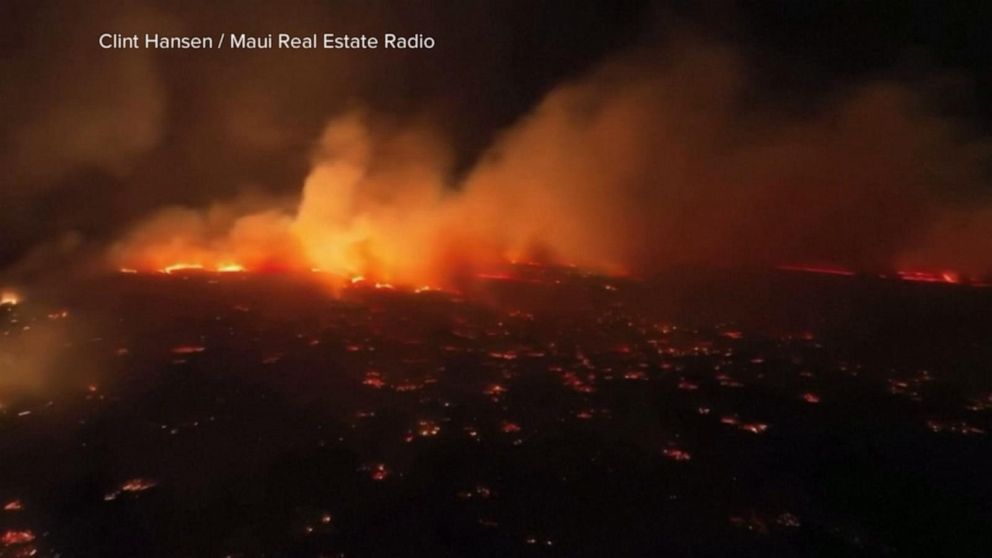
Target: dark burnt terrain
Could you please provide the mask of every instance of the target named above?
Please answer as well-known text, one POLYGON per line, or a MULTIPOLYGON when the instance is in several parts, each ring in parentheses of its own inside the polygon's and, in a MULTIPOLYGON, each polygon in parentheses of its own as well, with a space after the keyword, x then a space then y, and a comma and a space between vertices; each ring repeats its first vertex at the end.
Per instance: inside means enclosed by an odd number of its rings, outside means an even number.
POLYGON ((401 291, 358 283, 335 297, 308 281, 276 275, 194 273, 111 276, 0 307, 0 348, 7 372, 23 367, 24 378, 4 387, 0 424, 0 553, 13 556, 506 556, 992 556, 992 442, 992 289, 791 273, 678 272, 647 281, 604 278, 567 269, 519 266, 483 279, 465 293, 401 291))

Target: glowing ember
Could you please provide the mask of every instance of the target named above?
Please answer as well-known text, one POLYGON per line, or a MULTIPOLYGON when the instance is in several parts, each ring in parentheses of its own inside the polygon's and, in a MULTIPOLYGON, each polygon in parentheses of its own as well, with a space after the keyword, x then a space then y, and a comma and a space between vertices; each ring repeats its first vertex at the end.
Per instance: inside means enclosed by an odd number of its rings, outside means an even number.
POLYGON ((29 543, 35 540, 36 537, 32 530, 6 530, 0 538, 0 542, 5 546, 11 546, 25 544, 29 543))
POLYGON ((223 273, 232 273, 245 272, 246 268, 240 264, 234 263, 222 263, 217 266, 217 271, 223 273))
POLYGON ((160 271, 167 274, 171 274, 176 272, 198 270, 203 270, 204 268, 203 264, 191 263, 175 263, 162 268, 160 271))
POLYGON ((985 430, 979 427, 975 426, 963 421, 943 421, 931 419, 927 421, 927 425, 930 430, 935 433, 940 433, 945 432, 967 436, 976 435, 985 435, 985 430))
POLYGON ((197 345, 181 345, 170 349, 173 354, 183 355, 187 355, 201 353, 205 351, 205 347, 197 345))
POLYGON ((384 463, 378 463, 365 467, 369 472, 370 478, 374 481, 384 481, 390 476, 391 472, 384 463))
POLYGON ((662 452, 664 456, 672 460, 677 461, 687 461, 691 460, 691 455, 689 452, 673 447, 668 447, 670 448, 665 448, 662 452))
POLYGON ((417 432, 420 437, 433 437, 438 435, 441 429, 434 421, 426 420, 420 420, 418 423, 418 427, 417 432))
POLYGON ((23 505, 22 500, 16 499, 8 502, 3 507, 4 511, 19 511, 23 509, 23 505))
POLYGON ((121 490, 125 492, 141 492, 156 486, 158 483, 153 480, 138 478, 131 479, 122 484, 121 490))
POLYGON ((625 380, 642 381, 646 381, 649 379, 647 375, 644 371, 635 370, 625 372, 623 376, 625 380))
POLYGON ((820 398, 818 394, 811 392, 806 392, 801 395, 801 399, 806 402, 812 404, 816 404, 820 402, 820 398))
POLYGON ((845 276, 854 276, 855 272, 848 269, 838 267, 822 266, 792 265, 781 265, 777 268, 787 271, 793 271, 809 273, 823 274, 845 276))
POLYGON ((491 384, 484 389, 483 393, 495 399, 507 392, 507 388, 500 384, 491 384))
POLYGON ((748 423, 739 425, 739 429, 756 434, 762 434, 768 429, 768 425, 763 423, 748 423))
POLYGON ((377 371, 367 371, 362 381, 362 384, 375 389, 381 389, 386 386, 386 382, 382 378, 381 374, 377 371))
POLYGON ((4 290, 0 292, 0 305, 11 305, 11 306, 19 304, 21 300, 20 296, 12 290, 4 290))
POLYGON ((960 275, 955 272, 948 271, 937 273, 922 271, 898 271, 897 274, 900 279, 907 281, 937 283, 945 283, 956 284, 960 282, 960 275))
POLYGON ((158 482, 153 480, 140 478, 134 478, 126 481, 117 489, 108 493, 104 497, 104 501, 111 501, 115 500, 123 494, 135 494, 140 493, 157 486, 158 482))
POLYGON ((521 431, 523 429, 519 425, 513 422, 503 421, 501 425, 501 431, 505 433, 516 433, 521 431))

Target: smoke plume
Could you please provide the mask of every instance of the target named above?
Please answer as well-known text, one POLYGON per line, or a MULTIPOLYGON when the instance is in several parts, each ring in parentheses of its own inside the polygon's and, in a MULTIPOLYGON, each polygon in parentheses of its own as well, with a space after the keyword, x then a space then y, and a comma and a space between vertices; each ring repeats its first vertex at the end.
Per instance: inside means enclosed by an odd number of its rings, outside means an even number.
POLYGON ((554 88, 528 114, 503 133, 460 181, 451 185, 453 148, 430 122, 395 122, 364 111, 350 111, 333 120, 322 134, 296 210, 243 211, 238 204, 217 205, 205 212, 170 208, 140 226, 114 250, 120 266, 159 267, 183 260, 210 267, 234 260, 248 267, 282 265, 410 283, 446 283, 456 274, 506 260, 543 258, 609 272, 651 273, 671 265, 766 266, 788 263, 820 263, 883 271, 902 264, 986 273, 992 269, 987 251, 980 251, 988 209, 956 209, 946 193, 980 189, 986 156, 981 146, 965 142, 963 130, 929 110, 925 99, 907 86, 885 80, 861 84, 797 117, 766 103, 747 103, 752 89, 747 61, 719 45, 684 39, 662 51, 637 52, 605 62, 587 75, 554 88))

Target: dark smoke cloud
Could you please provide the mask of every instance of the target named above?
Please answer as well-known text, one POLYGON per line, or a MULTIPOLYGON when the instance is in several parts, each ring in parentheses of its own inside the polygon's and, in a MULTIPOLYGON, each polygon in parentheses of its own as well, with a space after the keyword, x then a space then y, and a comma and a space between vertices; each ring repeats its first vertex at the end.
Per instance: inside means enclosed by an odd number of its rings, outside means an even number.
MULTIPOLYGON (((988 151, 982 145, 965 141, 965 131, 929 110, 925 99, 906 86, 882 80, 860 84, 800 117, 780 113, 774 105, 745 104, 753 86, 748 62, 726 48, 683 37, 664 50, 612 62, 585 79, 555 89, 519 126, 507 133, 469 179, 466 190, 479 212, 489 214, 489 234, 511 235, 511 243, 540 245, 575 263, 602 264, 643 272, 674 264, 735 265, 771 265, 794 262, 839 264, 861 269, 887 269, 908 257, 921 265, 962 265, 970 246, 957 242, 926 249, 940 258, 910 257, 921 244, 934 244, 934 225, 948 219, 981 220, 981 212, 949 205, 947 192, 976 191, 984 185, 988 151), (507 215, 514 215, 517 227, 504 225, 507 215)), ((984 273, 992 269, 992 258, 984 255, 984 273)))

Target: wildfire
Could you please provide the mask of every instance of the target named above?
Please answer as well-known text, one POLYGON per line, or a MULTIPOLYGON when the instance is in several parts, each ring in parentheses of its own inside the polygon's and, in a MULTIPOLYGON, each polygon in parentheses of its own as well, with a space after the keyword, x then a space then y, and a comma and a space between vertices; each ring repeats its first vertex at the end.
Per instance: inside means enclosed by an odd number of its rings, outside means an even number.
POLYGON ((177 272, 195 270, 203 270, 204 268, 203 264, 191 263, 184 263, 175 263, 164 267, 160 270, 162 273, 171 274, 177 272))
POLYGON ((232 273, 245 272, 246 268, 238 263, 230 262, 226 262, 218 265, 216 269, 218 272, 225 273, 232 273))
POLYGON ((938 283, 945 283, 956 284, 961 282, 961 278, 959 274, 951 271, 947 271, 939 273, 935 273, 922 271, 898 271, 897 274, 900 279, 908 281, 938 283))
POLYGON ((21 300, 20 296, 15 292, 11 290, 3 290, 0 294, 0 305, 9 305, 13 306, 19 304, 21 300))
MULTIPOLYGON (((941 271, 905 270, 898 270, 892 275, 880 274, 875 277, 882 279, 897 279, 902 281, 956 285, 966 285, 974 287, 985 287, 989 284, 974 277, 967 277, 956 271, 948 270, 941 271)), ((798 265, 789 264, 777 266, 777 269, 786 271, 838 276, 851 277, 859 274, 853 270, 839 267, 798 265)))
POLYGON ((180 261, 159 267, 120 267, 117 271, 123 274, 136 274, 153 271, 164 274, 173 274, 193 271, 227 273, 241 273, 249 271, 247 267, 235 261, 224 261, 213 265, 184 261, 180 261))

